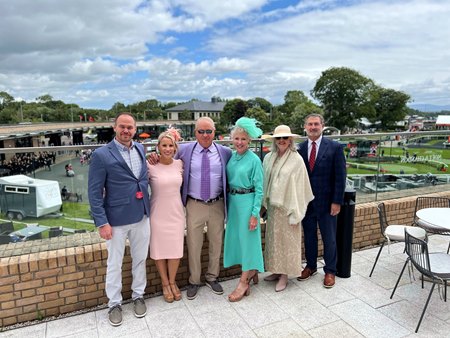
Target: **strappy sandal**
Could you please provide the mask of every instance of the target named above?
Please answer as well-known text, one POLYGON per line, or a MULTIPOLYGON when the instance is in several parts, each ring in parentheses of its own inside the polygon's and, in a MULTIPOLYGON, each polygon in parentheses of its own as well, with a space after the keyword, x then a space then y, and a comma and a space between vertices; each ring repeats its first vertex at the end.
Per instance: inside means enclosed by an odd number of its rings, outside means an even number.
POLYGON ((169 284, 175 301, 177 301, 181 300, 182 296, 181 292, 178 287, 176 283, 171 283, 169 284))
POLYGON ((163 293, 164 300, 169 303, 172 303, 174 300, 174 296, 169 285, 163 285, 162 289, 163 293))
POLYGON ((248 296, 250 293, 250 286, 248 282, 248 280, 243 281, 241 278, 238 285, 238 287, 241 283, 246 285, 246 287, 243 292, 239 293, 239 292, 237 289, 237 287, 228 297, 229 301, 232 302, 237 302, 241 300, 244 296, 248 296))
POLYGON ((254 285, 258 284, 259 280, 258 270, 257 272, 257 270, 253 270, 253 274, 248 278, 248 282, 249 284, 252 280, 254 285))

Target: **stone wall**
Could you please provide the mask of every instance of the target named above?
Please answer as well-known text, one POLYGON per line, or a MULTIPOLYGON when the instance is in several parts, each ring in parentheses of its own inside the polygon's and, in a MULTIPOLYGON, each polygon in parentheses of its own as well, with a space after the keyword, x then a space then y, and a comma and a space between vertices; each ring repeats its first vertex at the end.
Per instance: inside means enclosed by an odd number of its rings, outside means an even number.
MULTIPOLYGON (((108 303, 104 292, 107 252, 105 244, 95 232, 64 237, 10 244, 0 246, 0 327, 28 321, 90 308, 108 303)), ((379 244, 382 238, 380 230, 376 206, 377 202, 356 205, 354 224, 353 249, 358 250, 379 244)), ((416 196, 386 201, 387 218, 391 224, 411 224, 413 218, 416 196)), ((149 259, 147 263, 148 279, 146 294, 155 295, 161 291, 160 279, 153 261, 149 259)), ((131 297, 131 259, 129 249, 127 246, 123 267, 123 295, 126 300, 131 297)), ((181 262, 176 281, 180 287, 187 285, 189 276, 188 271, 187 253, 185 248, 184 257, 181 262)), ((220 278, 232 277, 240 273, 239 266, 221 270, 220 278)), ((205 234, 205 242, 202 253, 202 268, 206 271, 208 260, 208 243, 205 234)), ((450 197, 450 191, 433 195, 450 197)), ((262 234, 264 244, 264 230, 262 234)))

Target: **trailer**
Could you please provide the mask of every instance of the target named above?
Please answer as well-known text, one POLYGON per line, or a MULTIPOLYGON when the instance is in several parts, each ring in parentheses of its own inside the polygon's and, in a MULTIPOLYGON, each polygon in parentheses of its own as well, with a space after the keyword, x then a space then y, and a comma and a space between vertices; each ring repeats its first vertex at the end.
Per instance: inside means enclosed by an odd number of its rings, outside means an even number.
POLYGON ((12 176, 0 177, 0 206, 1 212, 5 214, 10 219, 16 219, 21 220, 26 217, 34 217, 36 218, 59 211, 62 205, 62 203, 58 181, 31 178, 24 175, 14 175, 12 176))

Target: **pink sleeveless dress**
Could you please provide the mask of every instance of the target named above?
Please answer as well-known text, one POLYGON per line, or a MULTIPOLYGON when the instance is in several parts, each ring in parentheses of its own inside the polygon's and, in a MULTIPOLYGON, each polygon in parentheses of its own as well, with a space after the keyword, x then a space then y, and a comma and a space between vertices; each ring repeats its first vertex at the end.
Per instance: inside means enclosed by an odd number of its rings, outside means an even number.
POLYGON ((151 229, 150 250, 150 257, 155 260, 164 259, 177 259, 183 256, 184 233, 185 227, 185 215, 180 192, 182 183, 183 163, 181 160, 174 160, 172 164, 166 165, 159 163, 156 165, 149 166, 149 179, 151 191, 150 204, 150 225, 151 229))

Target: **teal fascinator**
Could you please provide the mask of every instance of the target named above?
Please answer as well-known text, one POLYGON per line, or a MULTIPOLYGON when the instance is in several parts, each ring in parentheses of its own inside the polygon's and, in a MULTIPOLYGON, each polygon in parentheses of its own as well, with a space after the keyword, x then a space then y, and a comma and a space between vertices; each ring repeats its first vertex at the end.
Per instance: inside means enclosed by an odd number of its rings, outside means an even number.
POLYGON ((247 133, 252 139, 258 138, 263 134, 262 130, 256 125, 259 123, 256 119, 252 118, 245 117, 241 117, 236 121, 235 126, 244 129, 247 133))

